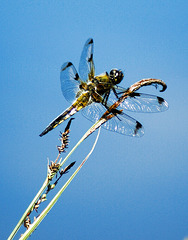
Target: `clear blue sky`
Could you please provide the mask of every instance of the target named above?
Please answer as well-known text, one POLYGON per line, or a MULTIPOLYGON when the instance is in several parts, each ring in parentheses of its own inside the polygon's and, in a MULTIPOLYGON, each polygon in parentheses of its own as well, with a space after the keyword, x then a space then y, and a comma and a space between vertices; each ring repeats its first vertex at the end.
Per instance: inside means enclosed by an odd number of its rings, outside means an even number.
MULTIPOLYGON (((52 160, 56 159, 59 130, 65 129, 63 124, 42 138, 38 136, 50 121, 69 106, 61 93, 59 76, 61 64, 71 60, 77 68, 84 43, 89 37, 94 37, 94 58, 97 75, 114 67, 124 69, 125 77, 122 86, 127 87, 140 79, 152 77, 164 80, 168 86, 167 92, 161 93, 150 87, 146 89, 148 93, 156 94, 166 99, 170 106, 168 111, 158 114, 129 114, 144 124, 145 136, 139 139, 128 137, 102 130, 96 149, 87 163, 46 218, 32 236, 31 239, 83 239, 151 240, 183 240, 188 234, 188 105, 188 83, 188 28, 187 1, 162 0, 146 1, 131 0, 113 1, 106 0, 96 1, 1 1, 0 12, 0 51, 1 131, 0 140, 1 172, 0 239, 6 239, 38 190, 46 175, 47 156, 52 160)), ((79 113, 71 128, 70 149, 92 124, 79 113)), ((81 146, 70 160, 80 163, 88 152, 94 139, 94 134, 81 146)))

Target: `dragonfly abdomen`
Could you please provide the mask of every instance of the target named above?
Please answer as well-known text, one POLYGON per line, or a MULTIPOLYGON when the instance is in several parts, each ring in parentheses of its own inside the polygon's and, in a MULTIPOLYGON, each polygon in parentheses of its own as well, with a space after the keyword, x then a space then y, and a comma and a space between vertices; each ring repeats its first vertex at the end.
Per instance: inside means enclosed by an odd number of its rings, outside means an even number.
POLYGON ((57 126, 72 116, 77 112, 81 110, 83 108, 87 106, 89 101, 89 93, 87 92, 83 94, 73 103, 73 104, 62 113, 49 124, 46 128, 39 136, 41 136, 41 137, 46 134, 50 131, 57 127, 57 126))
POLYGON ((50 131, 57 127, 60 124, 64 121, 71 117, 73 115, 78 111, 75 107, 74 108, 72 104, 69 108, 68 108, 62 113, 51 122, 39 136, 41 136, 41 137, 46 134, 50 131))

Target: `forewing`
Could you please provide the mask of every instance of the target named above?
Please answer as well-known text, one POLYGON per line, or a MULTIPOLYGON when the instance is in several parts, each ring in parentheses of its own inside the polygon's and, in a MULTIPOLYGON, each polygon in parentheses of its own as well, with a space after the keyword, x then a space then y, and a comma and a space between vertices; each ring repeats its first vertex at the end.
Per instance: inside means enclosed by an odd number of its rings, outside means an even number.
POLYGON ((120 104, 120 108, 123 108, 130 111, 148 113, 152 113, 164 111, 168 109, 168 104, 163 98, 153 95, 146 94, 140 93, 133 93, 120 104))
POLYGON ((79 67, 79 73, 82 80, 85 81, 92 79, 94 77, 95 71, 93 59, 93 39, 91 38, 89 38, 86 42, 83 49, 80 60, 79 67))
MULTIPOLYGON (((122 108, 126 110, 135 112, 152 113, 166 111, 168 108, 168 104, 163 98, 153 95, 142 93, 133 92, 133 93, 128 96, 120 105, 120 108, 122 108)), ((124 93, 122 92, 127 90, 119 87, 116 90, 117 93, 119 97, 123 94, 124 93)), ((109 99, 113 102, 117 101, 117 98, 113 98, 115 97, 111 95, 109 99)))
POLYGON ((79 86, 80 86, 81 81, 77 72, 74 66, 71 62, 67 62, 62 65, 60 74, 61 88, 63 94, 66 100, 71 103, 76 99, 76 96, 79 91, 81 91, 79 86))
MULTIPOLYGON (((102 125, 102 127, 108 130, 119 133, 124 135, 131 136, 141 137, 144 133, 144 131, 143 127, 138 121, 123 113, 121 113, 107 121, 106 123, 102 125)), ((82 112, 83 116, 90 120, 90 121, 95 122, 100 119, 106 110, 106 109, 102 104, 98 103, 92 103, 92 104, 83 109, 82 112)))

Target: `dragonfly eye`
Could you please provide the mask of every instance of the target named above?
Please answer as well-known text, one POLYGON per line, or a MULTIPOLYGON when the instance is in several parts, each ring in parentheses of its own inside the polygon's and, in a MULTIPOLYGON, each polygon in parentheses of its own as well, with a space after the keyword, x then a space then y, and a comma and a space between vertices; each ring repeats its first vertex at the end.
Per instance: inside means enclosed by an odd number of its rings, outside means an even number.
POLYGON ((122 80, 124 76, 122 71, 121 70, 113 69, 112 69, 109 74, 110 78, 112 81, 114 85, 119 84, 122 80))

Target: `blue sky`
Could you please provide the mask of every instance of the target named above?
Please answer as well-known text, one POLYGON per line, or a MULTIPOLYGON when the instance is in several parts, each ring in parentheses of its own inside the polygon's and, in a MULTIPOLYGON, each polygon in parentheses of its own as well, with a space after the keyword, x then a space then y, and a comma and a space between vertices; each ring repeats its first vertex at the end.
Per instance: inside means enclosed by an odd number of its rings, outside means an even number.
MULTIPOLYGON (((6 239, 43 182, 46 174, 47 156, 52 160, 56 159, 59 131, 64 129, 65 123, 42 138, 38 136, 47 124, 69 106, 61 93, 59 76, 61 64, 71 60, 77 68, 84 43, 90 37, 94 37, 94 58, 97 75, 114 67, 124 70, 125 78, 121 85, 126 87, 143 78, 158 78, 164 80, 168 86, 167 92, 161 93, 149 86, 145 92, 158 95, 166 99, 170 106, 168 111, 158 114, 129 114, 144 124, 145 134, 141 139, 123 136, 102 129, 96 148, 89 160, 52 210, 30 238, 37 239, 118 239, 173 240, 185 238, 188 234, 188 136, 187 124, 188 112, 187 104, 188 100, 187 88, 188 74, 188 32, 187 1, 145 1, 104 1, 69 1, 1 1, 0 16, 0 36, 1 94, 1 171, 0 238, 6 239)), ((72 124, 69 150, 92 124, 79 113, 72 124)), ((77 161, 77 165, 82 161, 91 148, 95 135, 92 135, 75 153, 69 161, 77 161)))

